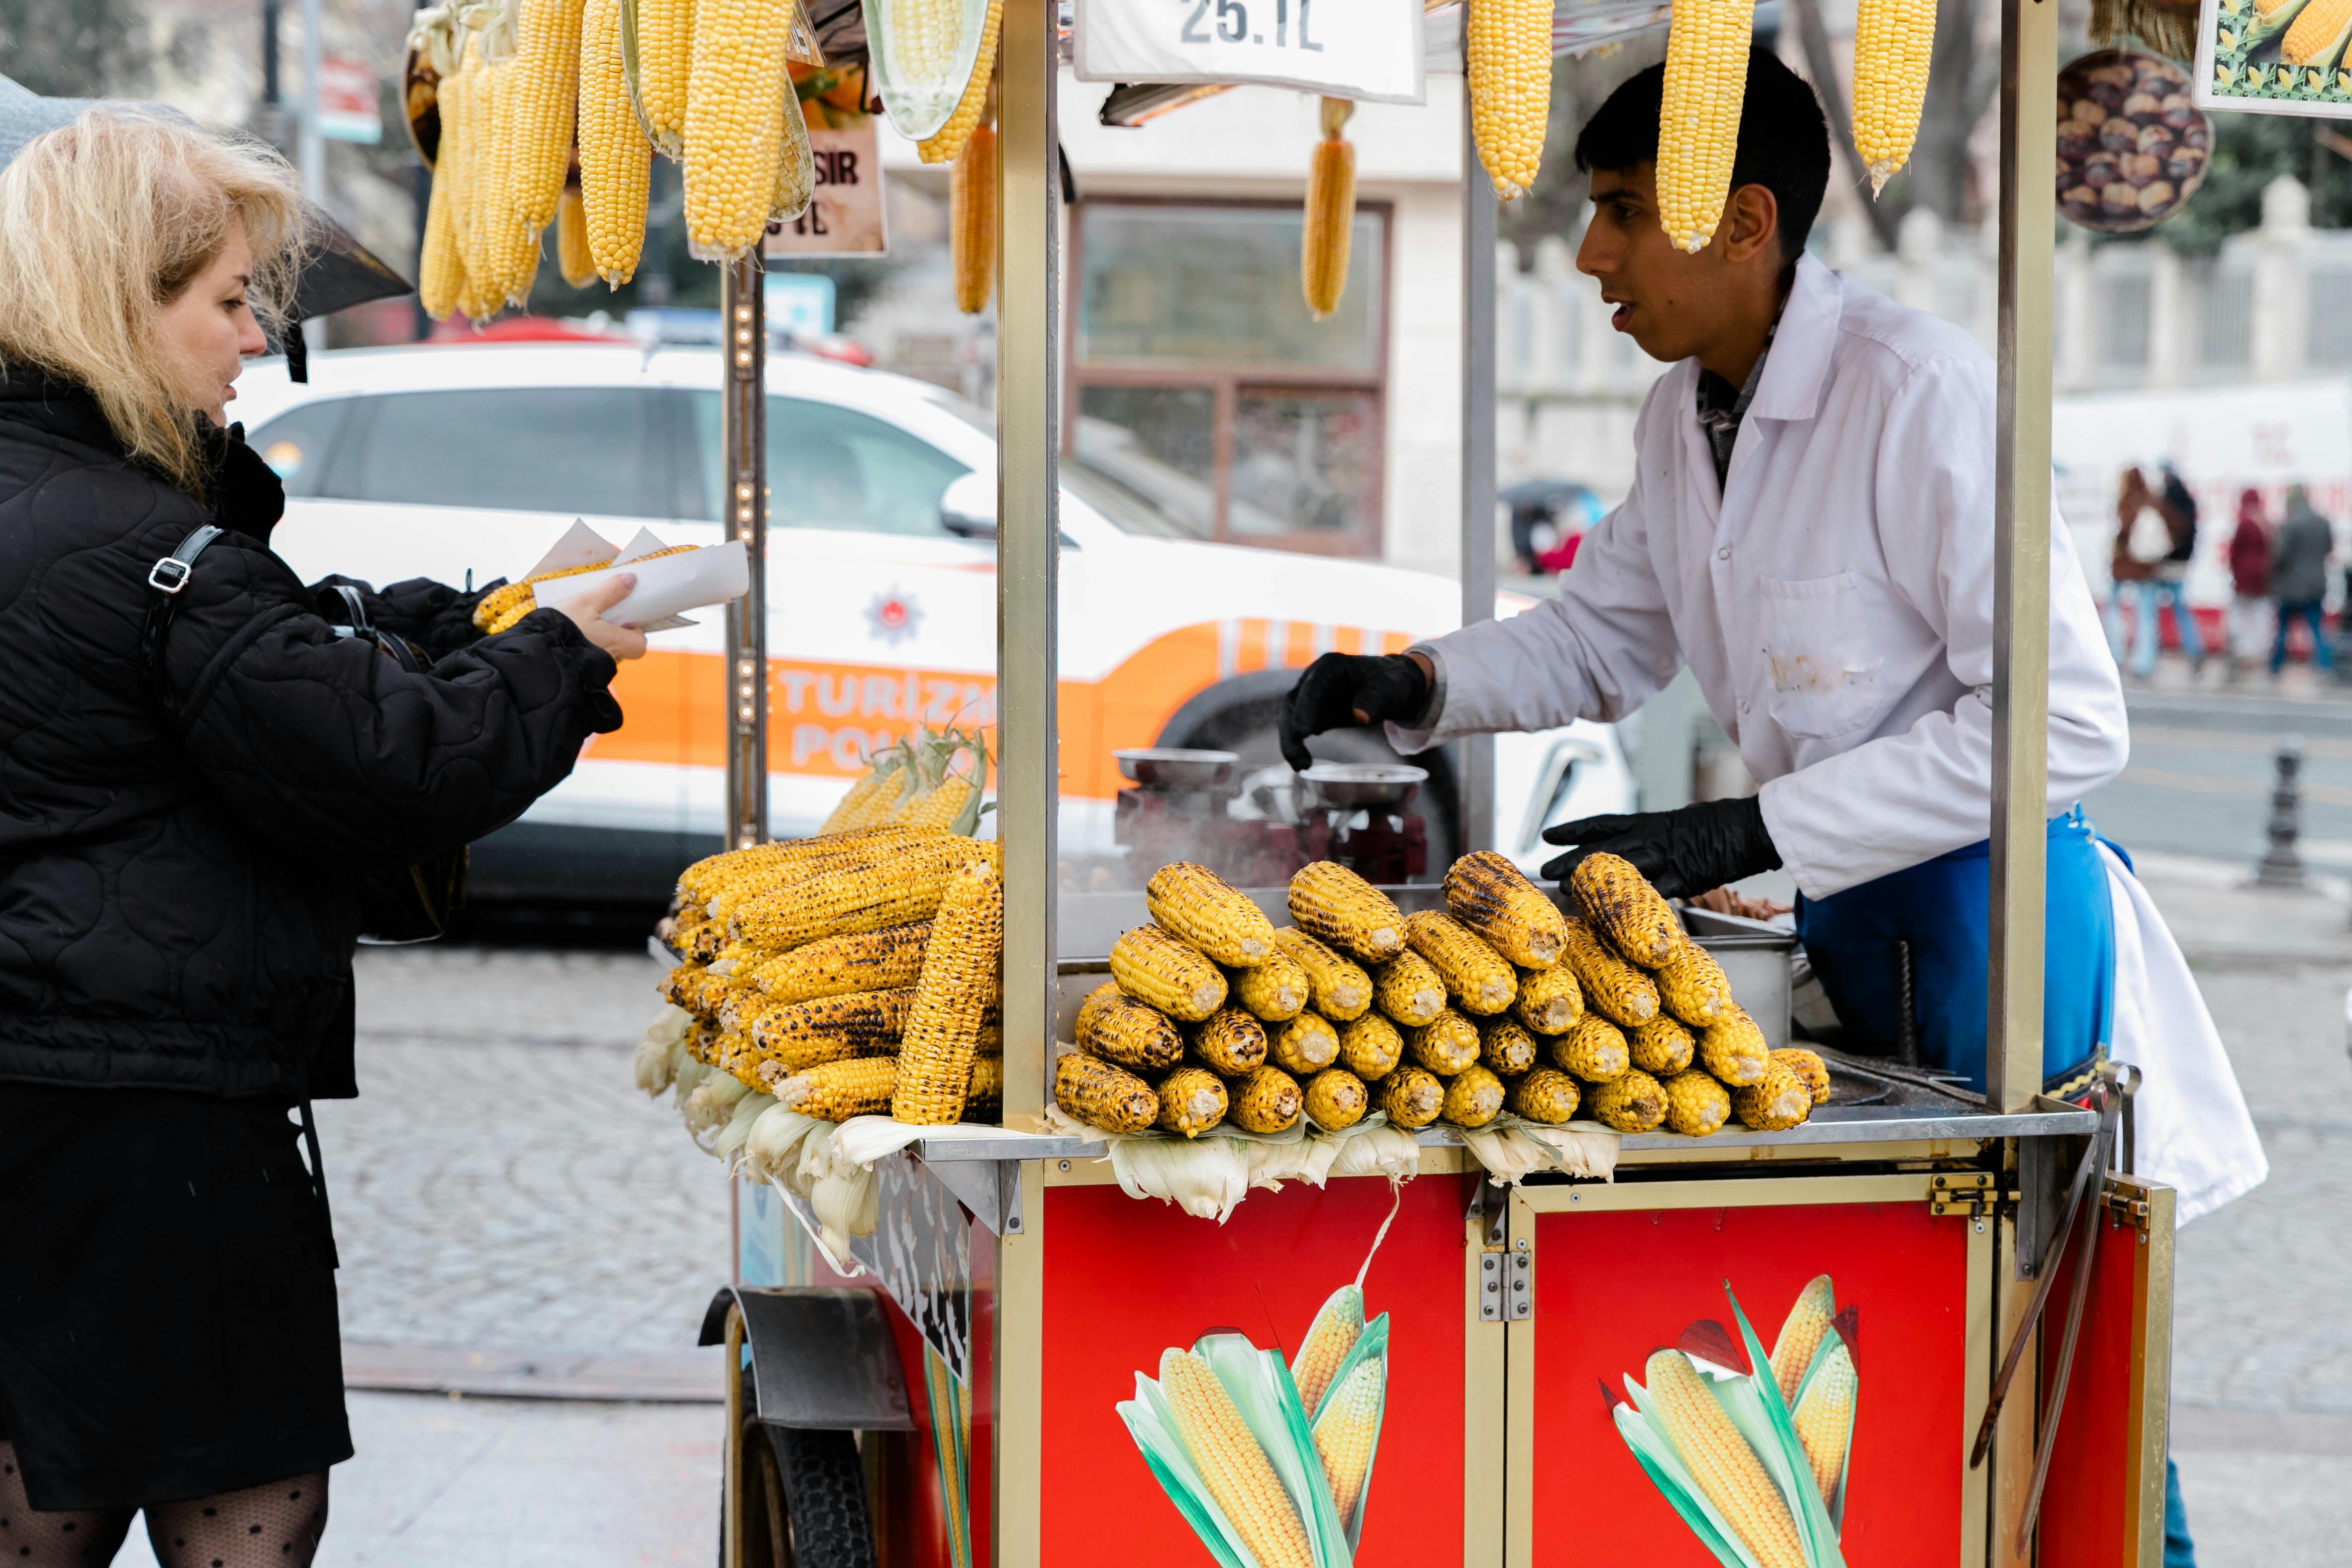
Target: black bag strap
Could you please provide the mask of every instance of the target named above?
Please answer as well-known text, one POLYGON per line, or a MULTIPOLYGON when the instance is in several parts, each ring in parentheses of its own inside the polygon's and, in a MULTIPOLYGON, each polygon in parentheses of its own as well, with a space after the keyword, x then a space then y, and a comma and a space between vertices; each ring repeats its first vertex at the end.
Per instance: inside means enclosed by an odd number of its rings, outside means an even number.
POLYGON ((154 563, 144 581, 152 592, 142 630, 142 654, 145 679, 159 705, 169 710, 170 706, 163 674, 164 642, 179 595, 192 579, 196 559, 225 531, 217 526, 205 523, 191 531, 173 551, 154 563))

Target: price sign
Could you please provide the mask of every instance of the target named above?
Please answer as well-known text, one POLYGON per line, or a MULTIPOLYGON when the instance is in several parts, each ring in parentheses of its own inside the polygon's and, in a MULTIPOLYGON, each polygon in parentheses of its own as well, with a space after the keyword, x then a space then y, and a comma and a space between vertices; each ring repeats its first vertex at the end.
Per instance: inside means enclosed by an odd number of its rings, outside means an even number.
POLYGON ((1080 80, 1113 82, 1249 83, 1284 86, 1350 100, 1420 103, 1424 98, 1423 0, 1076 0, 1074 71, 1080 80))
POLYGON ((844 254, 877 256, 887 252, 883 169, 873 123, 861 116, 853 125, 839 129, 812 129, 809 132, 815 174, 814 198, 803 216, 766 237, 762 250, 769 255, 844 254))

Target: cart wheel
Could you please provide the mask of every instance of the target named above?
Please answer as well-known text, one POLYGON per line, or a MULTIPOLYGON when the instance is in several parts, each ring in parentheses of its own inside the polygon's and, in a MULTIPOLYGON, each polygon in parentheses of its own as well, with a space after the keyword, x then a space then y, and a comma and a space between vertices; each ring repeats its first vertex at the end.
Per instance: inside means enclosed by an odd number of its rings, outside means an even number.
POLYGON ((864 1470, 854 1435, 845 1431, 771 1427, 761 1449, 761 1474, 775 1477, 783 1521, 789 1521, 789 1544, 774 1559, 786 1568, 875 1568, 877 1559, 865 1493, 864 1470))
POLYGON ((772 1442, 763 1439, 761 1423, 747 1422, 741 1437, 745 1466, 742 1521, 744 1539, 740 1561, 743 1568, 794 1568, 784 1490, 779 1463, 772 1442))

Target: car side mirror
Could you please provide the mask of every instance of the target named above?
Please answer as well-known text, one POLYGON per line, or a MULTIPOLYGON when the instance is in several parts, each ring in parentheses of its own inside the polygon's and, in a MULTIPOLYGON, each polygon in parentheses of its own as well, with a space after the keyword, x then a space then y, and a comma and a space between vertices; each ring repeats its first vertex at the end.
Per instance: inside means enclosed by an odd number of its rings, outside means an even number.
POLYGON ((971 470, 951 480, 942 491, 939 504, 940 525, 945 531, 962 538, 992 541, 997 536, 996 488, 993 475, 971 470))

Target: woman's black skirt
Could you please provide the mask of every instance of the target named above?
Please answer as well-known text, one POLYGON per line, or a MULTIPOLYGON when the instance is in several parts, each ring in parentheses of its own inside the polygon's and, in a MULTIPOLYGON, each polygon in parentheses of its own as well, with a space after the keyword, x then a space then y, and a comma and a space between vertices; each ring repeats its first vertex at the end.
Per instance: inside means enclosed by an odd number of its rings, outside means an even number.
POLYGON ((287 1105, 143 1089, 89 1089, 0 1082, 0 1435, 13 1440, 31 1506, 45 1510, 117 1508, 209 1496, 320 1470, 352 1455, 344 1409, 332 1245, 324 1205, 297 1150, 302 1134, 287 1105))

